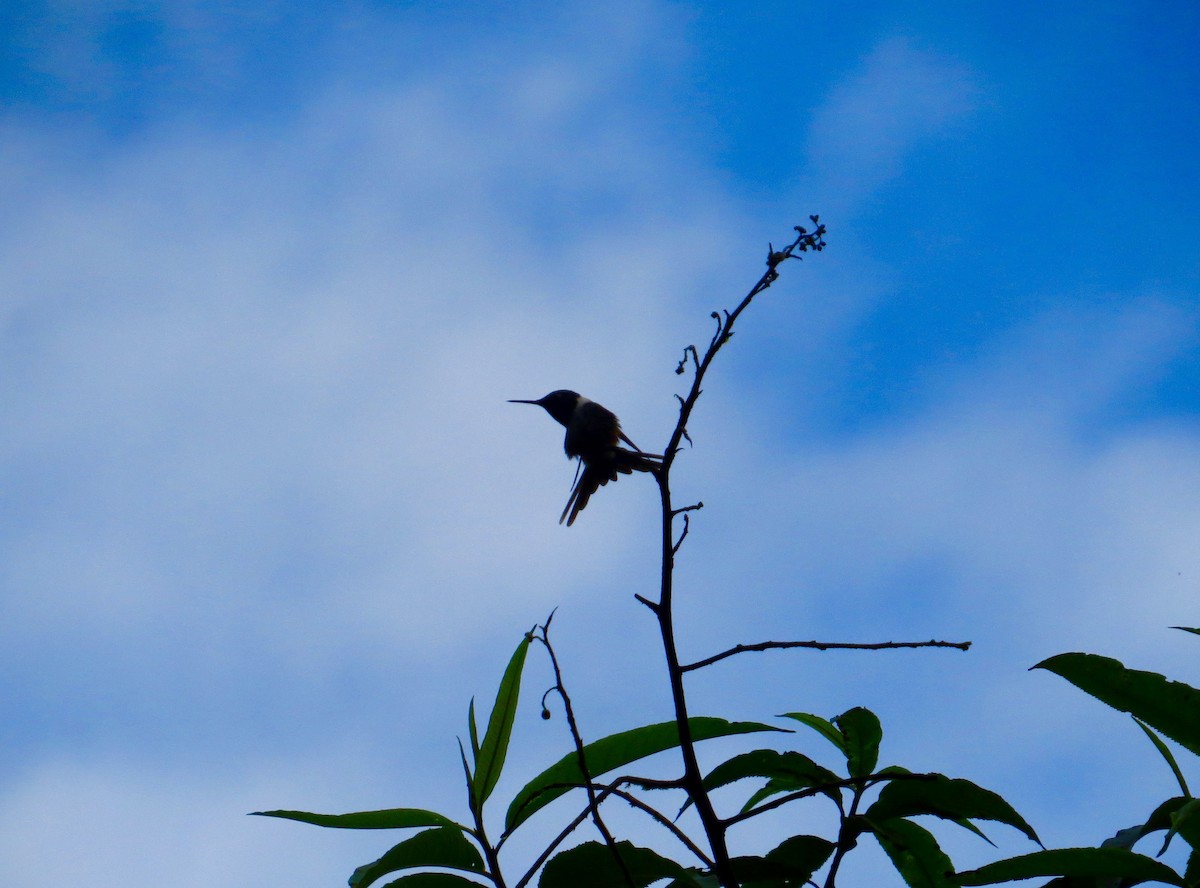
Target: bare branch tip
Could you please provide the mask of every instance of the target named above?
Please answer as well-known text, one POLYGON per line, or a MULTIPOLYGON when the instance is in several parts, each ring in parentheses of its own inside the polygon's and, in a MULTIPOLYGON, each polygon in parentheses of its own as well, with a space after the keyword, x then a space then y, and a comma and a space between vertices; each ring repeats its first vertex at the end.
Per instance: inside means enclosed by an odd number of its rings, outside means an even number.
POLYGON ((648 599, 640 594, 635 593, 634 598, 649 609, 656 614, 659 612, 660 608, 659 604, 648 599))

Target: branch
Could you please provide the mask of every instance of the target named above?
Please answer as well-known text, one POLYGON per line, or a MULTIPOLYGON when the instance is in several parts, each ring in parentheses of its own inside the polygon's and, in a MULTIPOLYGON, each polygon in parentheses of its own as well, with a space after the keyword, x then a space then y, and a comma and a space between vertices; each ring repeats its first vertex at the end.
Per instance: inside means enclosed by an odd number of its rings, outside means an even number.
POLYGON ((657 602, 654 602, 638 593, 634 593, 634 598, 639 602, 644 605, 654 613, 657 614, 661 608, 657 602))
MULTIPOLYGON (((515 885, 514 888, 524 888, 540 868, 550 857, 558 846, 581 824, 585 821, 592 810, 590 800, 588 805, 554 838, 538 857, 527 871, 515 885)), ((610 793, 606 790, 598 797, 597 802, 602 802, 610 793)))
POLYGON ((688 531, 688 509, 675 510, 672 505, 669 477, 671 467, 683 441, 688 440, 687 425, 702 388, 704 377, 718 351, 732 336, 735 322, 757 294, 771 285, 779 276, 776 266, 800 252, 823 249, 825 228, 815 216, 811 216, 816 231, 810 232, 796 226, 797 238, 780 252, 769 245, 766 271, 733 311, 713 312, 716 329, 703 357, 698 360, 694 345, 685 350, 675 372, 682 374, 690 353, 694 371, 687 397, 677 395, 680 405, 678 418, 667 445, 662 451, 664 460, 655 476, 659 488, 661 505, 661 549, 660 598, 656 605, 639 598, 656 616, 662 640, 684 769, 682 780, 685 791, 694 805, 710 847, 712 859, 711 871, 722 888, 736 888, 738 883, 726 842, 725 826, 717 815, 703 780, 690 727, 683 669, 678 656, 673 618, 673 579, 674 559, 688 531), (673 519, 682 512, 685 520, 681 535, 674 540, 673 519))
MULTIPOLYGON (((723 318, 715 311, 711 316, 717 321, 717 328, 703 358, 696 365, 691 388, 686 398, 679 398, 681 405, 679 418, 669 444, 664 450, 664 467, 669 468, 681 441, 686 435, 686 428, 692 411, 701 392, 701 383, 708 368, 719 349, 733 334, 733 327, 737 319, 759 293, 770 287, 779 276, 777 266, 788 259, 799 259, 799 254, 810 250, 819 252, 824 249, 826 228, 815 215, 810 217, 816 228, 811 232, 800 226, 796 227, 797 236, 789 245, 778 251, 769 245, 766 271, 732 312, 726 311, 723 318)), ((688 356, 685 348, 685 355, 675 371, 680 374, 688 356)), ((691 350, 695 363, 695 346, 688 346, 691 350)))
POLYGON ((673 822, 669 817, 635 796, 620 789, 615 785, 606 788, 613 795, 622 799, 650 816, 669 831, 702 862, 709 868, 713 867, 713 862, 691 839, 688 835, 673 822))
POLYGON ((749 652, 757 652, 774 649, 801 648, 815 649, 820 651, 836 649, 869 650, 923 648, 950 648, 966 651, 971 647, 972 642, 955 642, 940 640, 932 640, 920 642, 892 642, 856 643, 820 642, 821 641, 769 641, 746 645, 740 644, 728 650, 696 662, 681 666, 684 672, 702 668, 738 654, 749 652))
POLYGON ((779 796, 752 809, 739 812, 723 821, 726 826, 732 826, 773 810, 794 801, 825 794, 830 790, 860 786, 864 791, 877 783, 908 780, 927 781, 935 779, 934 775, 925 773, 896 773, 882 776, 872 775, 866 777, 848 778, 835 782, 809 787, 779 796))
MULTIPOLYGON (((551 690, 556 691, 562 700, 570 732, 574 743, 580 771, 584 778, 588 801, 587 810, 591 812, 593 822, 616 861, 623 874, 629 888, 635 888, 635 881, 625 861, 618 851, 615 840, 601 817, 599 809, 599 801, 591 774, 587 766, 583 741, 576 721, 572 704, 563 682, 561 670, 555 653, 548 636, 549 627, 553 616, 553 611, 546 622, 533 634, 533 638, 542 644, 546 650, 550 659, 555 679, 555 685, 551 690)), ((545 707, 543 696, 543 717, 548 717, 548 711, 545 707)))
POLYGON ((684 513, 684 525, 681 533, 678 539, 672 547, 672 555, 678 554, 678 552, 688 534, 690 525, 689 516, 684 513))
MULTIPOLYGON (((647 789, 681 789, 681 780, 659 780, 629 776, 621 776, 608 785, 595 783, 590 785, 600 790, 596 800, 597 805, 604 802, 609 796, 615 795, 650 814, 665 826, 702 861, 711 866, 711 862, 679 828, 650 806, 633 796, 618 789, 624 783, 647 789)), ((590 803, 569 822, 541 853, 514 888, 524 888, 555 851, 592 813, 593 807, 590 803)), ((552 784, 544 788, 548 790, 565 787, 578 788, 585 784, 552 784)))

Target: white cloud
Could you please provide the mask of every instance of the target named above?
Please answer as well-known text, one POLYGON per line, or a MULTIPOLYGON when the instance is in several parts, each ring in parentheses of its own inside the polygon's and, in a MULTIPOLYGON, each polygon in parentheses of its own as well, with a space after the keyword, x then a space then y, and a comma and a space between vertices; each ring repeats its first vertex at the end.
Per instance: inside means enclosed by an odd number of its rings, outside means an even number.
POLYGON ((284 799, 323 797, 335 805, 346 805, 345 787, 356 786, 361 793, 371 782, 361 750, 351 755, 342 749, 325 751, 326 759, 279 758, 259 762, 246 773, 228 772, 211 762, 179 761, 168 767, 143 760, 137 767, 111 759, 51 758, 7 781, 0 796, 0 871, 11 884, 168 884, 172 886, 342 884, 356 865, 368 862, 386 850, 393 833, 329 830, 272 819, 247 817, 248 813, 284 799))

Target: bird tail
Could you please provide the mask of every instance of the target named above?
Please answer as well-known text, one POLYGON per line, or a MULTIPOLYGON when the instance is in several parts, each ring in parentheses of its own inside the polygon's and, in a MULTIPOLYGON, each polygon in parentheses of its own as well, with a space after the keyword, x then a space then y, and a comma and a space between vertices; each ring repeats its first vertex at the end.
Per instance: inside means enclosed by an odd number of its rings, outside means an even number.
MULTIPOLYGON (((614 465, 615 471, 630 475, 633 471, 656 472, 662 465, 663 455, 650 454, 639 451, 631 451, 618 447, 614 451, 614 465)), ((616 481, 615 474, 609 479, 616 481)))
POLYGON ((608 460, 596 460, 583 463, 583 468, 560 518, 560 525, 565 521, 567 526, 571 526, 598 488, 618 479, 619 474, 631 474, 635 471, 654 472, 661 468, 662 456, 614 447, 608 460))

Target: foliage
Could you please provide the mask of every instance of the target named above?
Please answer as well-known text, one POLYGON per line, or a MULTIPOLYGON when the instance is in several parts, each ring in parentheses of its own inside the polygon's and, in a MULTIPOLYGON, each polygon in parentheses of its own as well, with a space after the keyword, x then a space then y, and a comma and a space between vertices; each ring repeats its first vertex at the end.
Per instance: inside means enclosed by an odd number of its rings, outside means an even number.
MULTIPOLYGON (((1129 713, 1133 721, 1147 736, 1176 779, 1181 794, 1162 801, 1143 821, 1115 833, 1098 847, 1044 851, 1000 861, 958 876, 961 885, 985 885, 1038 876, 1058 876, 1051 884, 1059 888, 1117 888, 1151 881, 1196 888, 1200 885, 1200 800, 1192 799, 1181 768, 1160 733, 1195 755, 1200 755, 1200 690, 1155 673, 1131 669, 1114 659, 1086 653, 1065 653, 1046 659, 1032 668, 1053 672, 1114 709, 1129 713), (1155 856, 1161 856, 1177 836, 1189 847, 1185 869, 1181 874, 1160 862, 1132 851, 1135 845, 1158 832, 1165 835, 1155 856)), ((1196 635, 1200 629, 1173 627, 1196 635)))
MULTIPOLYGON (((799 712, 783 716, 807 730, 803 735, 830 741, 843 763, 838 770, 823 767, 803 751, 762 748, 739 753, 714 767, 704 778, 705 792, 745 781, 752 788, 740 810, 725 818, 729 827, 804 801, 819 800, 831 807, 838 823, 836 841, 809 835, 791 836, 765 855, 736 857, 730 861, 741 886, 805 885, 823 865, 834 865, 866 835, 875 837, 911 885, 947 885, 951 866, 932 834, 911 819, 924 815, 944 819, 981 835, 974 821, 991 821, 1011 826, 1037 842, 1033 828, 999 796, 968 781, 891 766, 877 769, 883 732, 876 715, 859 706, 831 719, 799 712)), ((331 816, 281 810, 258 813, 327 827, 418 830, 374 861, 357 869, 349 882, 353 888, 365 888, 394 873, 417 871, 387 884, 395 886, 473 885, 479 875, 496 884, 507 884, 490 865, 511 835, 551 801, 589 786, 597 793, 597 808, 608 798, 636 799, 638 793, 680 788, 682 783, 610 774, 681 745, 675 722, 643 726, 590 742, 542 772, 517 791, 507 805, 502 836, 493 844, 485 827, 484 808, 504 762, 527 649, 534 640, 545 643, 547 626, 539 626, 520 641, 500 684, 484 739, 462 753, 474 825, 465 825, 432 811, 402 808, 331 816)), ((558 853, 557 847, 595 811, 587 802, 543 853, 513 884, 523 887, 538 874, 541 888, 577 888, 631 884, 639 888, 667 878, 678 888, 715 885, 711 856, 694 845, 689 866, 628 842, 588 842, 558 853)), ((689 722, 693 741, 753 734, 796 733, 773 725, 694 716, 689 722)), ((673 820, 638 798, 640 807, 688 846, 673 820)), ((476 738, 473 703, 469 715, 468 734, 476 738)))
POLYGON ((1041 846, 1037 833, 1003 797, 964 779, 879 765, 884 733, 877 715, 859 706, 830 718, 802 711, 783 714, 779 725, 690 715, 684 677, 734 655, 776 648, 854 648, 869 650, 911 647, 969 648, 970 642, 884 642, 768 641, 735 647, 687 665, 676 654, 673 602, 674 558, 687 537, 690 517, 703 503, 676 508, 671 497, 670 474, 708 370, 745 308, 778 278, 781 263, 824 248, 825 227, 813 216, 813 231, 797 226, 795 239, 780 251, 769 245, 766 271, 733 311, 711 312, 717 328, 704 352, 689 344, 675 370, 693 376, 687 393, 679 396, 679 416, 654 474, 661 498, 661 589, 657 601, 635 596, 653 615, 660 630, 674 717, 585 742, 550 639, 552 616, 522 636, 504 672, 481 738, 473 699, 467 710, 467 744, 459 743, 469 816, 465 823, 429 809, 400 808, 335 815, 280 810, 257 813, 326 827, 405 830, 407 836, 349 878, 351 888, 386 884, 387 888, 458 888, 481 885, 552 888, 643 888, 656 884, 676 888, 784 888, 807 885, 834 888, 844 858, 867 836, 879 845, 903 881, 914 888, 986 885, 1051 875, 1055 888, 1115 888, 1147 881, 1200 888, 1200 803, 1191 798, 1179 767, 1159 733, 1200 755, 1200 691, 1092 654, 1064 654, 1039 664, 1113 707, 1131 713, 1176 776, 1182 795, 1163 801, 1143 823, 1120 832, 1097 848, 1041 850, 959 873, 933 833, 917 818, 940 820, 986 839, 979 822, 1008 825, 1041 846), (573 747, 497 807, 493 796, 506 766, 528 652, 534 643, 545 650, 555 682, 542 698, 542 717, 551 717, 545 701, 553 692, 562 703, 573 747), (828 835, 791 834, 765 855, 734 855, 727 846, 730 830, 763 817, 788 824, 795 806, 816 806, 829 812, 828 835), (612 799, 633 807, 674 841, 673 856, 614 837, 603 816, 612 799), (1132 850, 1137 841, 1164 831, 1163 851, 1176 836, 1193 849, 1184 874, 1132 850), (771 737, 774 744, 741 750, 703 773, 695 746, 713 738, 771 737), (549 839, 535 857, 514 863, 500 854, 514 835, 536 819, 549 839), (665 753, 677 753, 681 772, 672 779, 656 779, 630 771, 665 753), (729 797, 735 787, 743 788, 741 806, 718 815, 711 793, 729 797), (573 812, 547 824, 546 807, 565 798, 576 801, 573 812), (599 838, 580 842, 575 833, 589 821, 599 838), (689 830, 678 824, 686 812, 700 825, 689 830), (834 765, 819 763, 817 748, 831 754, 834 765))

